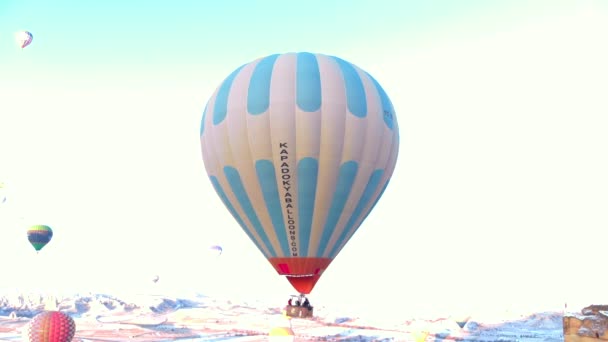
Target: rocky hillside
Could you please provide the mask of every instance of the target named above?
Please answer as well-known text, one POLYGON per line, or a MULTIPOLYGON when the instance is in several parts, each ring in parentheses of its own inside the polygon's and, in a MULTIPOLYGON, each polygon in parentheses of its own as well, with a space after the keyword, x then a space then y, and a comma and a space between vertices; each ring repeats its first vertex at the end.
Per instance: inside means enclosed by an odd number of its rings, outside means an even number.
POLYGON ((565 342, 575 342, 608 341, 608 305, 591 305, 584 308, 578 313, 571 313, 565 314, 563 319, 564 329, 564 334, 565 342))

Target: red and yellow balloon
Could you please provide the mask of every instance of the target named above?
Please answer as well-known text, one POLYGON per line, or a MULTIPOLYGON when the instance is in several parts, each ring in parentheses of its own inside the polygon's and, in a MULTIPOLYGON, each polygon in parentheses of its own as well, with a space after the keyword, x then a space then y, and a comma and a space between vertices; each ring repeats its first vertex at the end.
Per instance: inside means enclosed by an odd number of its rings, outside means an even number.
POLYGON ((58 311, 45 311, 35 316, 29 323, 25 331, 27 334, 27 341, 32 342, 71 342, 75 334, 76 326, 74 321, 70 316, 58 311))

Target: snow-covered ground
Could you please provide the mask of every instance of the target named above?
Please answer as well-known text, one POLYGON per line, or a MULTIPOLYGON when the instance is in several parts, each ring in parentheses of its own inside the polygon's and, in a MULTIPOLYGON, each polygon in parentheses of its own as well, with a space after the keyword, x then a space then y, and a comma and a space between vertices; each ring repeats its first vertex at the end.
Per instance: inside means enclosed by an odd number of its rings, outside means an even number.
MULTIPOLYGON (((33 316, 46 309, 56 309, 68 314, 75 320, 77 327, 75 341, 223 341, 227 340, 244 341, 265 341, 270 329, 285 320, 280 303, 211 297, 194 294, 178 297, 126 294, 120 296, 92 293, 53 295, 34 293, 23 293, 13 292, 0 295, 0 341, 20 341, 22 330, 33 316)), ((423 318, 401 317, 399 309, 389 307, 383 312, 376 312, 365 315, 353 315, 348 310, 318 306, 315 310, 315 319, 290 319, 297 341, 528 341, 563 341, 562 312, 518 312, 502 310, 473 315, 462 329, 450 317, 423 318)))

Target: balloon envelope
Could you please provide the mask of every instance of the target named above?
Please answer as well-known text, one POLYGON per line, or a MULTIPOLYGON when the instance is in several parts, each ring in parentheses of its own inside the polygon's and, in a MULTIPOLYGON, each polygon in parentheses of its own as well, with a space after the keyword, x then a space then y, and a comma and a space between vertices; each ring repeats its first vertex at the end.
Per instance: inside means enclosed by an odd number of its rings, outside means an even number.
POLYGON ((223 250, 221 246, 217 245, 213 245, 209 247, 209 249, 210 253, 215 256, 219 256, 222 254, 223 250))
POLYGON ((470 316, 466 315, 460 315, 458 316, 453 316, 452 319, 457 323, 460 328, 464 328, 464 327, 468 322, 470 320, 470 316))
POLYGON ((45 225, 34 225, 29 228, 27 232, 28 241, 29 241, 36 251, 39 251, 45 246, 49 243, 52 238, 53 234, 52 230, 49 226, 45 225))
POLYGON ((28 31, 20 31, 15 34, 15 39, 19 47, 23 49, 24 48, 29 45, 30 45, 33 39, 33 34, 28 31))
POLYGON ((58 311, 45 311, 35 316, 29 323, 27 327, 27 337, 29 342, 68 342, 73 340, 76 328, 74 320, 70 316, 58 311))
POLYGON ((358 67, 342 59, 332 56, 303 52, 271 55, 241 66, 226 78, 209 100, 204 111, 200 129, 202 153, 207 173, 218 195, 239 224, 280 275, 284 275, 299 293, 308 294, 328 266, 353 235, 378 201, 387 185, 395 167, 399 146, 398 126, 392 103, 384 90, 374 78, 358 67))

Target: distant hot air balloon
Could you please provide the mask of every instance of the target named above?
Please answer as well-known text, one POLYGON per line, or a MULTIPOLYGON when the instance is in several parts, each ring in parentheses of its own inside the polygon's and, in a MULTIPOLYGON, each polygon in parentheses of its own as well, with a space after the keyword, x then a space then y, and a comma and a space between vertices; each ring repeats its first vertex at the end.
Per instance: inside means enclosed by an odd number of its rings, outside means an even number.
POLYGON ((53 231, 49 226, 45 225, 34 225, 29 228, 27 232, 27 236, 29 241, 38 253, 41 249, 49 243, 53 236, 53 231))
POLYGON ((450 317, 457 323, 460 328, 465 328, 463 327, 467 324, 471 317, 470 315, 454 315, 450 317))
POLYGON ((33 37, 32 33, 28 31, 20 31, 15 34, 15 39, 19 47, 22 49, 31 44, 33 37))
POLYGON ((213 245, 209 247, 209 251, 214 255, 219 256, 222 254, 223 250, 221 246, 217 245, 213 245))
MULTIPOLYGON (((209 100, 203 114, 200 130, 202 154, 207 173, 218 195, 239 224, 279 274, 284 275, 299 293, 308 294, 333 260, 353 235, 380 198, 394 171, 399 149, 398 125, 390 99, 377 81, 365 71, 342 59, 332 56, 303 52, 270 55, 239 67, 224 80, 209 100)), ((361 265, 361 272, 372 265, 361 265)))
POLYGON ((71 342, 75 334, 76 328, 75 322, 70 316, 58 311, 45 311, 35 316, 29 323, 26 330, 27 334, 27 338, 29 342, 71 342))

